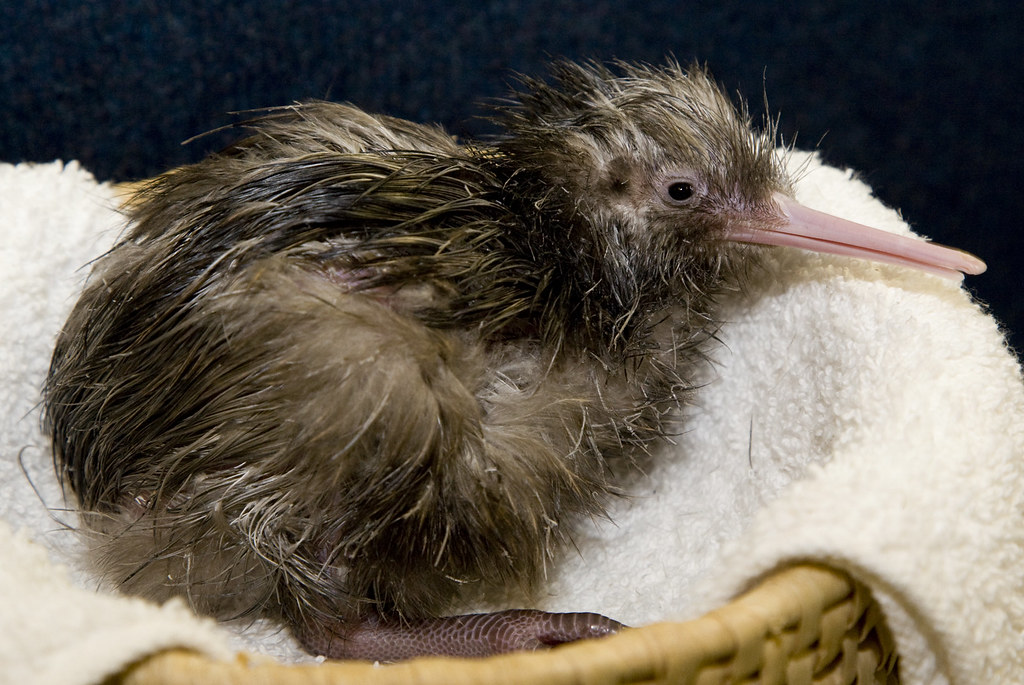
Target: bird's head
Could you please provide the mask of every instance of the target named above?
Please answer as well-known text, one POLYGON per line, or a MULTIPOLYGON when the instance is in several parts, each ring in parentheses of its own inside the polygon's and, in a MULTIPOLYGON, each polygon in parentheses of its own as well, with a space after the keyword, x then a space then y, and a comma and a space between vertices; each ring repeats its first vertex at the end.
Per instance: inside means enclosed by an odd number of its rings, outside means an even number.
POLYGON ((619 63, 613 70, 601 65, 556 64, 550 82, 527 79, 501 119, 509 134, 498 147, 516 170, 513 186, 541 216, 552 218, 544 230, 564 233, 569 248, 588 255, 601 280, 620 280, 631 288, 656 288, 659 283, 702 286, 694 274, 715 278, 740 243, 783 245, 902 264, 946 276, 983 272, 984 264, 969 254, 923 241, 898 236, 807 209, 792 199, 793 188, 771 124, 760 130, 753 127, 745 105, 735 105, 701 67, 683 68, 672 61, 663 67, 619 63))

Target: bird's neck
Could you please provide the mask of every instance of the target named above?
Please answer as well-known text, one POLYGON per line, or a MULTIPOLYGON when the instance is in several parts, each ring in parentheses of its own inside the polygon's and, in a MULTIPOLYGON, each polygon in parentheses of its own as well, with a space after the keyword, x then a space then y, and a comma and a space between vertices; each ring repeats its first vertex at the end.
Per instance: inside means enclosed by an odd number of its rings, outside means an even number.
MULTIPOLYGON (((539 278, 535 304, 535 312, 544 337, 550 341, 556 340, 569 351, 578 351, 614 364, 616 359, 634 358, 662 345, 658 331, 664 327, 665 322, 678 317, 678 310, 690 308, 664 278, 638 269, 624 269, 621 261, 611 258, 609 251, 581 237, 571 241, 556 241, 545 249, 532 251, 531 258, 536 262, 539 278)), ((546 234, 565 235, 563 226, 542 227, 546 234)), ((693 311, 691 321, 704 323, 704 317, 693 311)), ((680 319, 679 324, 685 327, 690 322, 680 319)))

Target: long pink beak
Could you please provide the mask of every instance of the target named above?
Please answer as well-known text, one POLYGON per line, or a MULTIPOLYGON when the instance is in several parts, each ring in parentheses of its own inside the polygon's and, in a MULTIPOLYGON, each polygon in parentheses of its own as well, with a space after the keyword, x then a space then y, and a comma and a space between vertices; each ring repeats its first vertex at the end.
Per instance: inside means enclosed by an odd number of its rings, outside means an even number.
POLYGON ((948 278, 960 280, 963 274, 976 275, 986 271, 985 263, 970 253, 923 240, 899 236, 811 209, 780 193, 773 195, 785 223, 779 226, 752 227, 748 225, 738 225, 731 229, 727 238, 740 242, 796 247, 814 251, 907 266, 948 278))

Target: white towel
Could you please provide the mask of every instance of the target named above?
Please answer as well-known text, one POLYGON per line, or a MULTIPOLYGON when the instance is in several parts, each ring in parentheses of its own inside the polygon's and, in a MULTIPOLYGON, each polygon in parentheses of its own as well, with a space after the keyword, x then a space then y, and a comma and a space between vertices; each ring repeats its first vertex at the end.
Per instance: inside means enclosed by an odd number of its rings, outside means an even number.
MULTIPOLYGON (((723 301, 721 343, 712 348, 715 364, 701 370, 705 385, 686 412, 685 430, 645 477, 632 484, 633 496, 612 502, 610 521, 587 522, 550 576, 539 603, 545 608, 601 611, 630 623, 692 617, 732 597, 771 569, 794 560, 819 560, 849 571, 872 587, 898 640, 904 683, 1024 682, 1024 472, 1024 384, 995 324, 955 283, 899 268, 776 248, 750 292, 723 301)), ((0 398, 0 516, 25 535, 15 536, 0 522, 0 682, 9 668, 28 668, 74 663, 76 668, 53 671, 46 683, 93 683, 144 653, 180 644, 220 657, 240 645, 288 658, 296 654, 285 633, 264 627, 232 627, 239 639, 173 605, 161 609, 108 593, 75 564, 82 547, 54 517, 73 523, 73 515, 47 510, 64 506, 45 439, 39 429, 38 396, 53 340, 88 270, 81 267, 111 244, 122 225, 113 193, 74 164, 0 165, 0 398)), ((908 227, 849 173, 824 166, 811 156, 795 152, 789 162, 802 171, 796 195, 807 205, 888 230, 907 233, 908 227)))

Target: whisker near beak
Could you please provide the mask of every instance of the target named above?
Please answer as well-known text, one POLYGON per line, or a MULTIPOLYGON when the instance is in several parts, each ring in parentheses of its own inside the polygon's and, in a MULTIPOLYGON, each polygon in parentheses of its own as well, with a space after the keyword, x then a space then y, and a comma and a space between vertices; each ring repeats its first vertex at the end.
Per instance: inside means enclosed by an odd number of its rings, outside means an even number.
POLYGON ((964 274, 975 275, 983 273, 986 269, 985 263, 970 253, 923 240, 897 235, 811 209, 780 193, 773 195, 783 223, 773 226, 738 225, 731 228, 727 238, 739 242, 795 247, 817 252, 861 258, 878 262, 906 266, 950 279, 961 280, 964 274))

